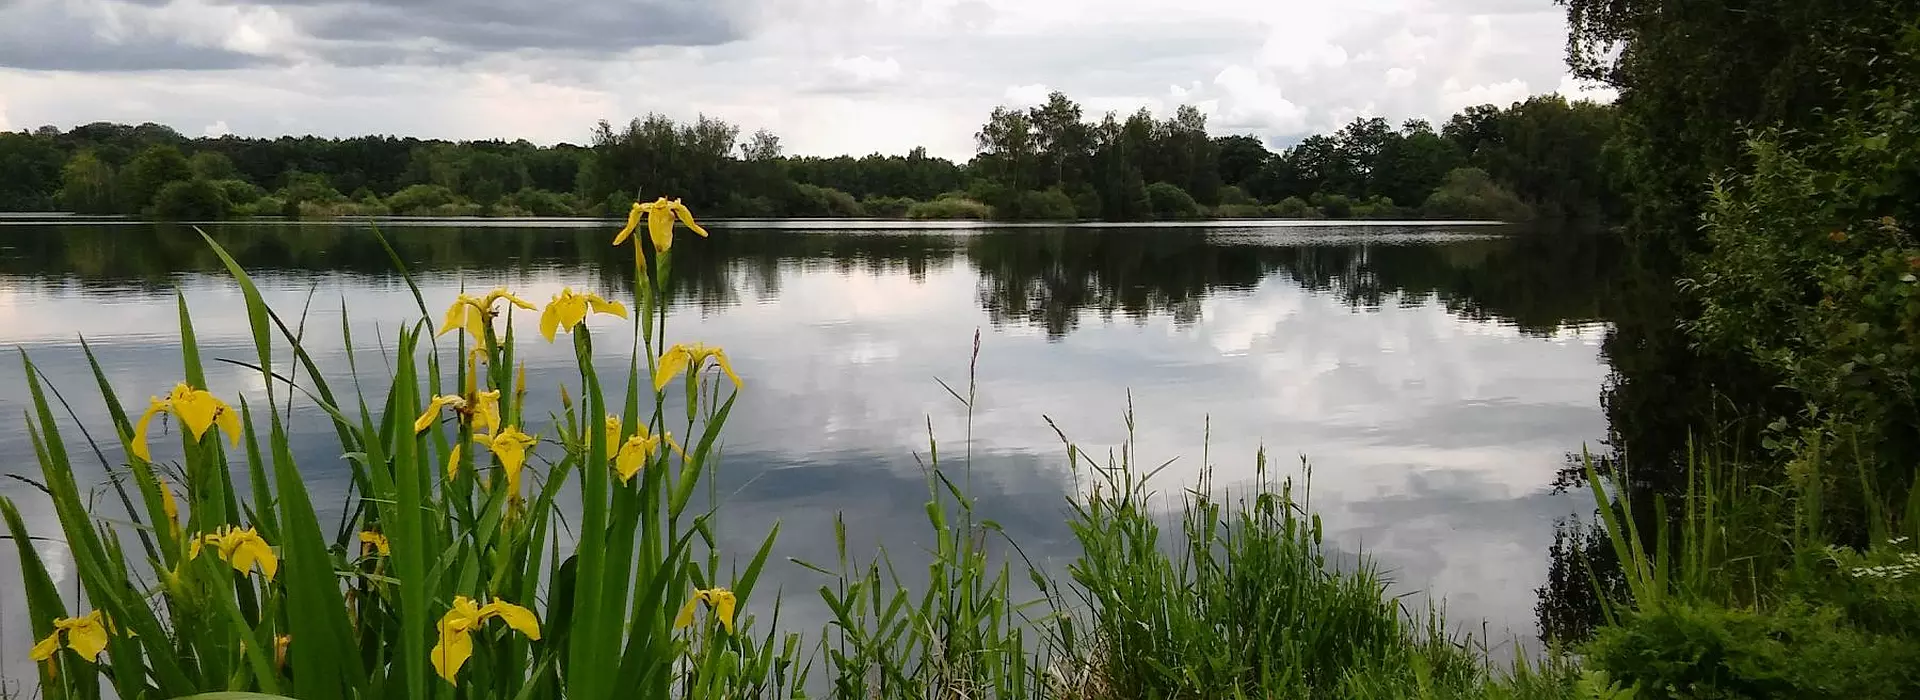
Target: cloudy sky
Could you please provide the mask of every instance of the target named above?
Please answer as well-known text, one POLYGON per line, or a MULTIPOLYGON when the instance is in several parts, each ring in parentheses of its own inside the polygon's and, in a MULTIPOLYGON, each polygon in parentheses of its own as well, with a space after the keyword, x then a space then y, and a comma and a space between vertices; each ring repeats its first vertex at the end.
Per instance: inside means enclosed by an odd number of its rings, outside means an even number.
POLYGON ((972 135, 993 105, 1032 103, 1056 88, 1080 101, 1090 113, 1194 103, 1208 113, 1215 133, 1255 133, 1280 146, 1363 115, 1441 120, 1460 107, 1547 92, 1592 97, 1567 77, 1562 58, 1565 18, 1550 0, 566 0, 0 0, 0 130, 103 121, 168 123, 186 134, 391 134, 447 138, 525 138, 536 142, 583 141, 592 123, 658 111, 684 119, 701 112, 781 134, 791 154, 901 152, 922 144, 938 155, 963 158, 972 154, 972 135))

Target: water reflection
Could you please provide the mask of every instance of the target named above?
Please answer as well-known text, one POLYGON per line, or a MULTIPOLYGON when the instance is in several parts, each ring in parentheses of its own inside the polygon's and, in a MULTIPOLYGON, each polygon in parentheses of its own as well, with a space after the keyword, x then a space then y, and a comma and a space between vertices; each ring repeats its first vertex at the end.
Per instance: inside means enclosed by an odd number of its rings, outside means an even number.
MULTIPOLYGON (((1163 227, 828 227, 756 221, 676 244, 674 328, 727 348, 750 387, 733 414, 718 491, 725 505, 723 543, 747 552, 775 519, 785 521, 779 555, 830 561, 832 514, 844 510, 857 545, 917 553, 926 493, 921 464, 932 428, 947 456, 971 452, 975 494, 1038 561, 1058 568, 1073 551, 1062 519, 1073 480, 1046 415, 1094 450, 1125 439, 1121 417, 1131 397, 1142 461, 1178 458, 1168 488, 1195 476, 1204 450, 1223 486, 1254 479, 1253 454, 1266 446, 1288 474, 1293 453, 1312 455, 1315 500, 1338 547, 1366 552, 1394 571, 1402 589, 1443 595, 1460 622, 1528 635, 1555 517, 1579 510, 1581 500, 1546 488, 1565 452, 1605 435, 1596 393, 1606 370, 1598 356, 1608 251, 1592 239, 1476 228, 1191 226, 1163 227), (964 381, 973 330, 985 327, 972 443, 965 442, 967 421, 933 377, 964 381)), ((194 310, 203 356, 251 358, 245 320, 219 261, 190 229, 94 223, 0 225, 0 343, 25 347, 89 426, 105 419, 74 337, 84 333, 126 400, 164 389, 179 370, 173 295, 178 288, 194 310)), ((371 392, 385 380, 378 343, 420 316, 385 250, 364 226, 228 224, 207 231, 253 272, 270 304, 308 325, 307 348, 328 375, 344 377, 354 365, 371 392), (357 351, 350 359, 340 328, 349 319, 357 351)), ((465 288, 506 285, 541 300, 565 285, 619 295, 631 283, 630 250, 610 248, 608 226, 575 222, 472 225, 441 222, 384 227, 433 307, 465 288)), ((347 488, 336 442, 316 408, 295 408, 293 447, 321 502, 337 502, 347 488)), ((550 387, 569 378, 567 354, 539 343, 523 346, 531 385, 550 387)), ((804 606, 787 613, 805 622, 816 578, 795 566, 768 573, 804 606)), ((260 396, 256 374, 211 365, 210 388, 226 395, 260 396)), ((17 364, 0 366, 0 412, 18 416, 25 398, 17 364)), ((2 430, 0 452, 11 472, 32 470, 24 431, 2 430)), ((5 481, 0 493, 23 500, 30 520, 50 528, 50 516, 29 489, 5 481)), ((24 627, 0 629, 0 649, 24 649, 24 627)), ((0 591, 0 619, 16 619, 17 594, 0 591)), ((100 484, 107 471, 96 464, 82 478, 100 484)), ((13 574, 12 557, 0 557, 0 581, 13 574)), ((626 344, 611 330, 603 349, 626 344)))

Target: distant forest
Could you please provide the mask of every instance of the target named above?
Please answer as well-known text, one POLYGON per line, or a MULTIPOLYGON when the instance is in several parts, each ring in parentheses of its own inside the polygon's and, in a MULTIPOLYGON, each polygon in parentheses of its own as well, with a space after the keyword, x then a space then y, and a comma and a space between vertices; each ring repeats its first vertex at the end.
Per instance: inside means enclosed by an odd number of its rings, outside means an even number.
POLYGON ((1563 219, 1605 221, 1619 213, 1607 144, 1616 127, 1614 107, 1542 95, 1502 108, 1487 104, 1462 110, 1438 129, 1421 119, 1395 126, 1382 118, 1358 118, 1335 133, 1311 136, 1277 153, 1254 135, 1209 136, 1204 114, 1190 105, 1161 120, 1146 110, 1089 120, 1079 105, 1057 91, 1044 104, 1026 109, 996 108, 976 135, 977 154, 965 164, 930 156, 920 147, 905 155, 787 156, 777 135, 763 129, 743 137, 739 126, 704 116, 686 124, 655 113, 620 127, 601 121, 586 145, 538 146, 526 141, 449 141, 391 137, 188 138, 166 125, 94 123, 63 131, 53 126, 0 134, 0 211, 55 211, 191 220, 276 216, 294 218, 391 215, 462 216, 603 216, 621 214, 634 197, 679 196, 699 213, 727 217, 860 217, 1143 220, 1213 217, 1563 219))

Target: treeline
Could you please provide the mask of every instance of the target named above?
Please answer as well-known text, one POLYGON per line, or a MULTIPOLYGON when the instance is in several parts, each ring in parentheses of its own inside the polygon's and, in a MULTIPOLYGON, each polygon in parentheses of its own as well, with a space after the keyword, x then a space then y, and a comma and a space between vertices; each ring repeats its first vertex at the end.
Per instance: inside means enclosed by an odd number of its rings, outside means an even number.
POLYGON ((0 211, 60 211, 183 219, 369 216, 617 216, 635 197, 679 196, 704 214, 737 217, 858 217, 1139 220, 1214 217, 1349 218, 1606 219, 1617 211, 1602 147, 1615 128, 1611 107, 1545 95, 1502 109, 1487 104, 1463 111, 1438 130, 1418 119, 1393 129, 1383 118, 1359 119, 1333 134, 1314 136, 1278 153, 1252 136, 1209 137, 1204 114, 1189 105, 1160 120, 1146 110, 1088 121, 1077 103, 1058 93, 1029 109, 996 108, 976 136, 978 154, 966 164, 931 156, 922 147, 901 155, 798 157, 785 155, 779 136, 762 129, 743 138, 739 126, 704 116, 687 123, 654 114, 619 127, 601 121, 586 145, 493 141, 456 142, 390 137, 188 138, 166 126, 94 123, 63 131, 53 127, 0 135, 0 211))

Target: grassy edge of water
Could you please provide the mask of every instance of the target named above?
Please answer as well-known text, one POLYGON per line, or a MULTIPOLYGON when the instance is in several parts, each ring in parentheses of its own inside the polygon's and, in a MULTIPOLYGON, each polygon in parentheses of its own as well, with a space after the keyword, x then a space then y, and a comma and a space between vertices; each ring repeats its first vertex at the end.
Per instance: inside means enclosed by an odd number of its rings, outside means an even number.
MULTIPOLYGON (((42 668, 42 690, 50 697, 97 697, 104 681, 123 697, 219 691, 287 692, 296 696, 599 697, 617 685, 615 676, 559 670, 594 654, 587 635, 623 643, 618 675, 687 697, 802 696, 817 662, 837 697, 1573 697, 1576 670, 1558 657, 1499 672, 1472 638, 1454 638, 1437 615, 1420 620, 1390 596, 1369 562, 1341 570, 1325 557, 1319 520, 1288 480, 1269 481, 1264 455, 1257 456, 1260 479, 1239 500, 1215 495, 1206 475, 1181 498, 1178 532, 1166 536, 1147 481, 1160 471, 1136 469, 1131 439, 1101 465, 1061 434, 1078 485, 1068 505, 1080 551, 1063 586, 1034 567, 994 522, 977 517, 967 491, 970 453, 956 467, 930 438, 928 467, 929 587, 915 594, 884 549, 863 564, 848 555, 842 528, 837 567, 809 565, 833 578, 819 593, 835 617, 814 645, 776 629, 754 639, 751 614, 732 627, 734 592, 744 604, 768 556, 777 528, 727 590, 717 550, 701 565, 685 552, 695 538, 714 548, 709 513, 677 526, 687 491, 697 483, 731 403, 705 402, 689 380, 688 435, 694 435, 696 403, 707 410, 700 442, 671 477, 665 451, 628 497, 579 464, 610 460, 620 434, 597 440, 601 401, 583 325, 575 339, 582 366, 582 421, 571 402, 555 427, 570 454, 551 468, 531 510, 514 510, 519 494, 481 493, 465 475, 474 455, 450 449, 438 430, 420 442, 398 427, 419 403, 414 351, 426 341, 419 330, 402 332, 389 395, 352 420, 293 335, 263 303, 244 272, 210 240, 243 290, 260 362, 251 366, 268 386, 266 446, 246 421, 248 490, 236 489, 218 440, 183 435, 188 522, 182 531, 169 485, 144 458, 102 467, 139 487, 141 507, 125 496, 125 524, 162 542, 143 550, 160 579, 147 592, 108 520, 86 509, 40 374, 23 355, 36 410, 28 425, 88 602, 107 616, 106 660, 71 643, 84 621, 51 586, 9 502, 9 531, 19 544, 35 635, 66 642, 42 668), (436 612, 461 591, 543 610, 552 644, 495 633, 478 640, 498 668, 476 670, 462 685, 440 684, 420 660, 436 612), (334 416, 363 494, 329 543, 300 482, 277 405, 298 390, 334 416), (554 492, 572 468, 586 487, 612 494, 614 511, 588 512, 588 523, 629 518, 605 531, 632 560, 600 580, 610 598, 583 603, 582 574, 610 564, 566 558, 546 531, 554 492), (253 583, 253 569, 211 539, 238 574, 183 550, 210 530, 243 526, 273 542, 287 576, 253 583), (648 609, 677 607, 705 602, 718 619, 683 637, 648 609), (309 383, 304 387, 272 371, 273 345, 287 340, 309 383), (395 562, 351 546, 355 531, 392 538, 395 562), (338 618, 288 603, 343 600, 357 607, 338 618), (588 605, 609 606, 625 626, 589 625, 588 605), (1012 599, 1015 575, 1025 572, 1040 597, 1021 603, 1012 599), (421 557, 422 542, 447 549, 439 565, 421 557), (443 458, 450 472, 437 501, 430 498, 443 458), (428 582, 389 588, 393 579, 428 582)), ((636 258, 648 373, 666 356, 664 304, 652 282, 669 272, 664 250, 636 258)), ((512 377, 512 331, 496 342, 490 323, 474 340, 490 354, 484 386, 513 390, 502 406, 511 425, 526 387, 512 377)), ((205 386, 184 300, 180 318, 189 383, 205 386)), ((112 388, 100 381, 123 448, 136 438, 112 388)), ((477 365, 455 361, 456 379, 472 398, 477 365)), ((630 392, 623 434, 633 435, 644 408, 630 392)), ((437 353, 428 353, 428 395, 440 394, 437 353)), ((966 395, 947 387, 972 417, 972 367, 966 395)), ((469 414, 457 436, 464 442, 480 422, 469 414)), ((665 435, 657 389, 652 430, 665 435)), ((757 611, 778 620, 778 601, 757 611)), ((627 386, 640 377, 636 351, 627 386)))

